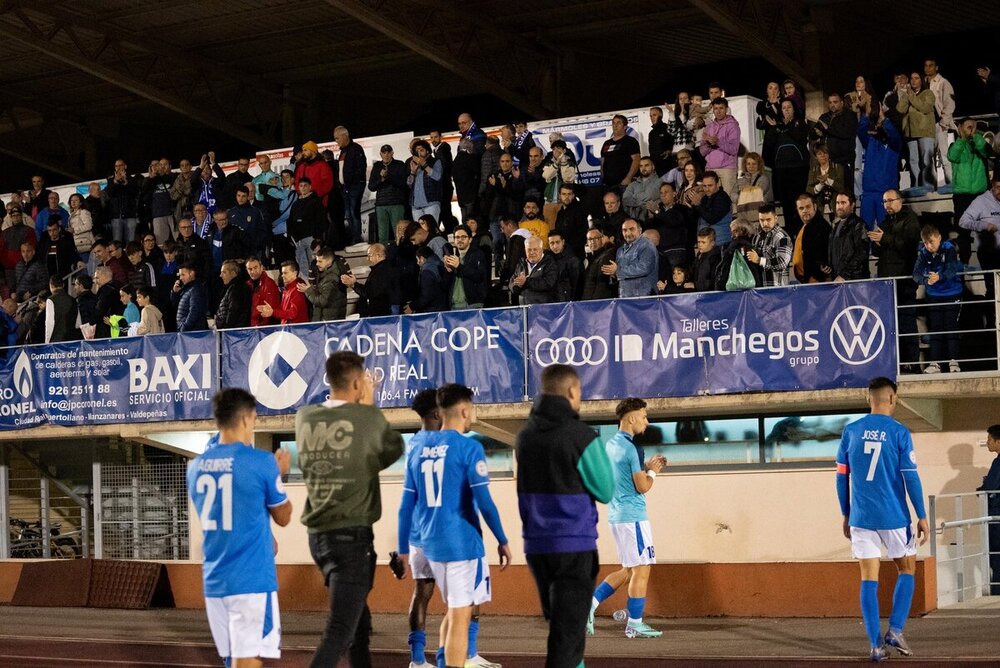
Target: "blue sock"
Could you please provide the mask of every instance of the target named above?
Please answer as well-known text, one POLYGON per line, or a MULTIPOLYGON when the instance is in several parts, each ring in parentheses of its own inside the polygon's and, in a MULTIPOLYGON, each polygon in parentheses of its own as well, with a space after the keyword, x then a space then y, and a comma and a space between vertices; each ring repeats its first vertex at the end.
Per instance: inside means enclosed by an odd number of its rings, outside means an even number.
POLYGON ((444 647, 440 647, 437 651, 436 656, 436 664, 437 668, 447 668, 445 660, 445 651, 444 647))
POLYGON ((475 620, 470 622, 468 634, 468 647, 467 656, 470 658, 477 656, 478 652, 477 647, 477 640, 479 628, 479 622, 475 620))
POLYGON ((615 590, 606 582, 602 582, 595 591, 593 597, 597 604, 601 603, 611 596, 615 590))
POLYGON ((878 588, 878 581, 861 580, 860 601, 864 624, 867 633, 872 647, 879 647, 882 643, 880 628, 880 617, 878 596, 877 592, 878 588))
POLYGON ((645 597, 637 598, 629 597, 627 601, 627 608, 629 620, 642 621, 645 602, 645 597))
POLYGON ((899 573, 894 591, 892 611, 889 622, 890 629, 897 633, 901 633, 903 629, 910 610, 914 593, 915 583, 914 575, 910 574, 899 573))
POLYGON ((424 630, 416 630, 410 632, 408 638, 408 643, 411 649, 411 661, 417 663, 421 663, 426 661, 426 656, 425 652, 426 646, 426 634, 424 630))

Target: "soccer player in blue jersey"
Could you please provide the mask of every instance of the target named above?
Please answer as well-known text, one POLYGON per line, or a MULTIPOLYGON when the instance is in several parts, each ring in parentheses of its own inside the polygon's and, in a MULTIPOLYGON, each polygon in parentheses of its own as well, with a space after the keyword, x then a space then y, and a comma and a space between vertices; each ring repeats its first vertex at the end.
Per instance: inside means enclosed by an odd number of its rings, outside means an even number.
MULTIPOLYGON (((410 668, 432 668, 426 661, 426 613, 434 587, 434 576, 421 545, 416 525, 414 525, 410 537, 409 567, 414 581, 414 590, 408 613, 410 631, 408 639, 411 655, 410 668)), ((441 429, 441 420, 437 402, 437 389, 426 389, 416 393, 410 408, 420 416, 421 429, 411 437, 406 446, 405 453, 407 457, 413 449, 422 448, 428 435, 441 429)), ((478 655, 476 646, 479 626, 479 606, 475 606, 470 623, 466 666, 476 666, 480 668, 502 668, 500 664, 493 663, 478 655)), ((405 571, 397 553, 393 551, 391 565, 398 580, 405 577, 405 571)))
POLYGON ((252 446, 256 415, 256 399, 242 389, 228 388, 219 391, 212 401, 219 434, 210 441, 208 449, 189 464, 187 475, 188 489, 202 527, 204 556, 203 573, 207 615, 218 652, 225 662, 238 668, 260 668, 262 658, 280 658, 280 624, 271 519, 285 527, 291 519, 292 505, 282 486, 281 476, 289 471, 290 454, 282 448, 273 455, 252 446))
POLYGON ((450 383, 437 390, 437 401, 442 420, 441 432, 428 433, 420 449, 413 449, 408 458, 398 526, 399 552, 405 564, 408 560, 411 528, 414 524, 426 558, 448 608, 440 630, 440 647, 437 654, 438 668, 461 668, 467 664, 467 642, 473 607, 491 601, 490 577, 479 520, 480 513, 497 540, 501 570, 505 569, 512 556, 495 504, 489 493, 489 473, 482 444, 463 435, 475 420, 475 408, 472 402, 473 394, 469 387, 450 383))
POLYGON ((615 491, 609 506, 609 522, 617 547, 622 568, 608 576, 595 590, 587 625, 587 634, 594 634, 594 615, 597 607, 623 585, 628 584, 627 621, 625 632, 627 638, 650 638, 662 636, 662 632, 652 628, 643 622, 645 598, 651 566, 656 561, 644 495, 652 489, 655 476, 666 467, 667 459, 661 455, 657 455, 644 462, 644 453, 641 446, 635 444, 634 437, 644 432, 649 424, 645 401, 637 398, 627 398, 615 407, 620 429, 605 445, 615 477, 615 491))
POLYGON ((836 460, 837 472, 837 490, 843 516, 843 535, 851 540, 853 557, 860 560, 861 578, 860 602, 864 623, 870 642, 870 659, 878 663, 888 658, 888 647, 894 647, 902 656, 912 654, 902 634, 913 598, 917 539, 922 546, 929 536, 929 526, 924 507, 923 494, 910 432, 892 417, 897 405, 897 386, 891 379, 880 377, 871 381, 868 392, 871 414, 845 426, 836 460), (888 631, 882 636, 877 592, 880 560, 883 545, 897 566, 898 573, 888 631), (912 531, 910 515, 906 500, 908 496, 918 519, 916 536, 912 531))

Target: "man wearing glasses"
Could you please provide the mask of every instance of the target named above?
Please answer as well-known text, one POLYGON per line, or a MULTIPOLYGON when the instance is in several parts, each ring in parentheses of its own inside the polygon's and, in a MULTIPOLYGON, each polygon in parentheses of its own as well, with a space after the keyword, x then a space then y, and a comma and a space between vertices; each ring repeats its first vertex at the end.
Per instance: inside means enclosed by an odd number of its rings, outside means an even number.
POLYGON ((896 287, 898 310, 900 362, 904 373, 917 372, 916 364, 919 354, 919 342, 917 336, 905 336, 917 333, 915 304, 917 285, 911 278, 916 261, 918 247, 921 242, 920 225, 915 214, 903 205, 900 193, 892 188, 883 194, 882 202, 886 212, 886 218, 867 235, 872 243, 872 252, 877 258, 877 278, 907 277, 896 281, 896 287))
POLYGON ((26 243, 35 246, 37 242, 37 238, 32 226, 25 224, 27 217, 15 203, 7 206, 7 214, 4 221, 4 229, 2 233, 2 252, 0 252, 0 264, 2 264, 7 285, 13 288, 15 281, 15 269, 21 258, 21 246, 26 243), (9 220, 11 225, 6 225, 9 220))

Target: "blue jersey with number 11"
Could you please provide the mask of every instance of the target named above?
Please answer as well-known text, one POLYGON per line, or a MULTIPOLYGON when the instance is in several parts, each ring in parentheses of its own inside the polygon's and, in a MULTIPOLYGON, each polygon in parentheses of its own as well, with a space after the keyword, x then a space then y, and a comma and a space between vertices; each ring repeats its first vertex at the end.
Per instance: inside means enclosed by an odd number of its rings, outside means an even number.
POLYGON ((917 465, 910 433, 904 426, 889 416, 872 414, 845 426, 836 460, 838 473, 850 475, 850 526, 874 530, 903 528, 910 526, 910 515, 906 499, 903 471, 916 471, 917 465))
POLYGON ((473 493, 473 487, 489 485, 489 475, 482 444, 453 430, 443 430, 436 432, 426 432, 426 438, 408 455, 404 492, 416 495, 412 516, 414 532, 419 535, 419 543, 428 559, 439 562, 462 561, 483 557, 485 553, 479 516, 473 493))

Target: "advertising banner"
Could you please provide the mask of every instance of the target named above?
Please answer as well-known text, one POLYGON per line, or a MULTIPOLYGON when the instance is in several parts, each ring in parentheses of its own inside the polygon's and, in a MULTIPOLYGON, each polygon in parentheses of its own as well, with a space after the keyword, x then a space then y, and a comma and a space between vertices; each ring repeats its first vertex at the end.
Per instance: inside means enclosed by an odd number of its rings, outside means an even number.
POLYGON ((204 419, 212 418, 211 399, 217 387, 218 376, 214 332, 203 332, 68 343, 10 349, 8 357, 0 363, 0 429, 17 429, 44 424, 81 425, 204 419))
POLYGON ((574 365, 582 379, 584 399, 617 399, 627 397, 676 397, 756 391, 815 390, 866 386, 874 376, 896 377, 896 363, 894 299, 892 281, 872 282, 686 295, 661 298, 573 303, 532 307, 528 315, 529 396, 538 393, 541 370, 554 363, 574 365))
POLYGON ((222 346, 226 353, 222 368, 222 385, 248 388, 257 398, 259 414, 292 414, 299 406, 324 401, 328 394, 324 366, 329 353, 349 349, 365 358, 366 366, 376 381, 376 405, 383 407, 408 407, 417 392, 452 382, 465 384, 475 392, 477 403, 509 403, 523 400, 525 368, 523 317, 521 309, 488 309, 334 322, 320 324, 236 330, 224 332, 222 346))

